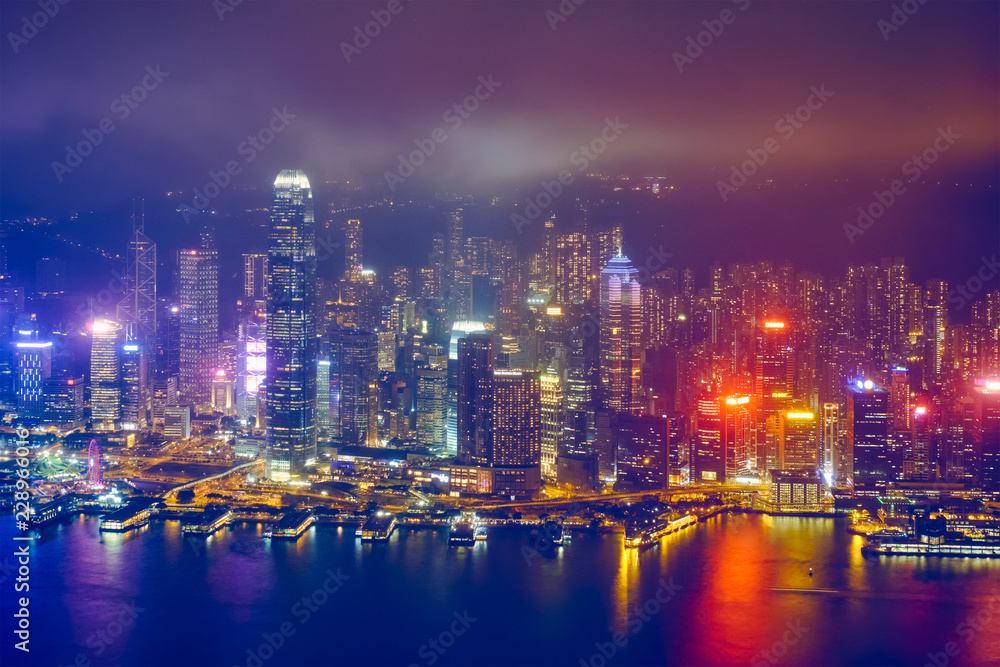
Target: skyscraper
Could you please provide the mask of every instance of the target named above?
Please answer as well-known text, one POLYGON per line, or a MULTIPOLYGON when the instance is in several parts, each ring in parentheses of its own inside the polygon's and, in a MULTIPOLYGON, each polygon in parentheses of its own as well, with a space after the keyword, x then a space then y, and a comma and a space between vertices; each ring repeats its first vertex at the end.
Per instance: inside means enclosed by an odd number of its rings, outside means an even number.
POLYGON ((636 270, 620 252, 610 259, 607 266, 601 271, 600 375, 608 406, 616 411, 637 415, 643 414, 643 395, 641 382, 642 322, 641 293, 636 270))
POLYGON ((558 305, 565 306, 586 302, 590 296, 591 253, 586 234, 579 231, 558 236, 555 243, 555 301, 558 305))
POLYGON ((820 449, 816 414, 803 408, 787 410, 781 415, 778 464, 779 470, 791 472, 815 473, 820 467, 820 449))
POLYGON ((552 368, 540 376, 542 434, 541 439, 541 472, 544 477, 554 478, 557 472, 556 459, 560 453, 563 428, 565 419, 562 411, 563 403, 563 381, 562 374, 552 368))
POLYGON ((28 339, 15 342, 14 362, 17 370, 17 409, 19 418, 41 419, 45 412, 44 389, 46 380, 51 377, 53 342, 28 339))
POLYGON ((417 387, 416 398, 417 420, 417 442, 444 456, 447 448, 446 422, 447 418, 447 369, 444 364, 436 363, 434 366, 417 369, 417 387))
POLYGON ((93 427, 95 431, 113 431, 117 429, 120 421, 121 395, 121 329, 115 321, 97 320, 91 326, 90 391, 93 427))
POLYGON ((847 410, 847 443, 853 457, 853 479, 855 495, 872 497, 885 492, 888 476, 888 437, 889 403, 887 393, 878 388, 871 380, 861 381, 848 393, 847 410))
POLYGON ((794 359, 790 346, 790 328, 787 322, 779 320, 767 320, 757 326, 754 365, 755 394, 757 401, 758 453, 759 467, 764 470, 779 468, 778 456, 780 415, 793 399, 794 359))
POLYGON ((146 347, 145 339, 137 338, 125 343, 122 347, 122 428, 126 430, 141 430, 146 428, 148 424, 149 398, 149 390, 150 386, 148 381, 146 347))
POLYGON ((356 329, 339 329, 330 332, 331 385, 336 393, 337 407, 336 416, 339 420, 339 428, 334 428, 333 433, 345 443, 374 446, 378 444, 377 422, 378 406, 378 341, 377 334, 356 329))
POLYGON ((218 275, 218 253, 209 234, 203 232, 201 248, 181 250, 179 259, 180 355, 180 391, 182 401, 196 408, 200 406, 207 409, 211 403, 211 387, 219 362, 218 275))
POLYGON ((346 220, 344 225, 345 243, 345 277, 353 273, 361 272, 363 265, 363 242, 361 221, 357 219, 346 220))
POLYGON ((493 439, 492 413, 494 356, 492 336, 484 335, 470 335, 458 341, 457 380, 456 398, 457 402, 457 454, 464 462, 479 465, 492 464, 493 439))
POLYGON ((155 341, 157 330, 157 246, 144 233, 144 224, 140 221, 139 225, 134 227, 129 240, 126 271, 124 278, 124 297, 117 307, 117 317, 124 330, 126 341, 143 341, 147 352, 155 341))
POLYGON ((269 235, 266 337, 267 358, 266 389, 266 477, 283 482, 304 476, 306 466, 314 464, 316 456, 316 385, 317 381, 315 323, 315 236, 313 199, 309 181, 302 170, 284 170, 276 177, 269 235))
POLYGON ((509 370, 494 370, 492 379, 493 399, 493 450, 490 463, 496 466, 536 466, 540 464, 541 450, 541 406, 539 373, 531 371, 509 370))

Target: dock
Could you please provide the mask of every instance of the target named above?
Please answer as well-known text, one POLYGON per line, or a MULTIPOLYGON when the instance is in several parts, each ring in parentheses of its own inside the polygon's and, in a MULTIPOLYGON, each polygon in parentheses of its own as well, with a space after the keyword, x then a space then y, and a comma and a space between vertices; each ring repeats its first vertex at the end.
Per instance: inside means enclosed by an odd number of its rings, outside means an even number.
POLYGON ((191 535, 210 536, 222 528, 230 524, 233 518, 233 512, 228 507, 223 509, 206 511, 197 521, 193 521, 182 526, 182 532, 191 535))
POLYGON ((311 509, 306 509, 289 513, 285 515, 272 527, 264 531, 264 536, 279 539, 291 539, 296 540, 317 520, 311 509))

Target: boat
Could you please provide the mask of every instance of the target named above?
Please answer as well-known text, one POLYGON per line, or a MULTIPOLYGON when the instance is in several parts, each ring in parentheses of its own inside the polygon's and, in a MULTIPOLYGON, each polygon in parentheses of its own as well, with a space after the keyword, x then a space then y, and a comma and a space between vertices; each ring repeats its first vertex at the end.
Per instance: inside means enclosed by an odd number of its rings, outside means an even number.
POLYGON ((387 541, 391 535, 396 526, 396 518, 394 514, 382 511, 378 511, 373 514, 366 520, 361 529, 361 537, 362 541, 387 541))
POLYGON ((563 521, 561 517, 558 517, 548 520, 543 523, 539 530, 541 538, 551 547, 562 546, 564 542, 564 536, 563 521))
POLYGON ((468 545, 473 545, 477 538, 477 532, 480 525, 479 520, 475 513, 470 511, 464 511, 452 524, 449 536, 449 545, 463 546, 468 545))

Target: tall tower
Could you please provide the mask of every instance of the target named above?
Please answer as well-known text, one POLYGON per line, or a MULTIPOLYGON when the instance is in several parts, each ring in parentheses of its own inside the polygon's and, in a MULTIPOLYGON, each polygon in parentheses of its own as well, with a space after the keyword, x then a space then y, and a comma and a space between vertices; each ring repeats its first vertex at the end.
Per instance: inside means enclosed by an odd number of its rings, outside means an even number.
POLYGON ((417 424, 417 441, 443 456, 447 449, 446 421, 447 417, 447 396, 448 390, 446 361, 437 361, 438 357, 434 357, 432 362, 428 368, 417 369, 417 390, 416 394, 417 424))
POLYGON ((940 384, 942 367, 945 349, 945 337, 947 321, 947 309, 946 296, 948 292, 947 282, 943 281, 932 280, 927 282, 924 297, 924 384, 928 387, 940 384))
POLYGON ((758 446, 758 467, 762 470, 778 469, 779 465, 779 432, 782 412, 789 406, 793 397, 794 377, 794 357, 790 345, 790 327, 787 322, 779 320, 767 320, 757 327, 756 338, 756 350, 753 369, 757 410, 758 446))
POLYGON ((346 221, 344 225, 345 243, 345 277, 361 271, 363 267, 363 243, 361 221, 356 219, 346 221))
POLYGON ((331 360, 330 375, 337 393, 339 429, 335 428, 334 433, 348 444, 378 446, 378 339, 376 333, 350 328, 334 330, 330 335, 330 352, 331 360))
POLYGON ((493 395, 492 388, 494 363, 493 340, 489 335, 471 335, 458 341, 457 380, 457 455, 465 462, 480 465, 490 464, 493 449, 492 404, 493 395))
POLYGON ((181 250, 179 258, 180 336, 180 392, 182 402, 197 407, 211 405, 211 388, 219 362, 218 275, 218 253, 209 234, 203 232, 201 248, 181 250))
POLYGON ((493 441, 492 464, 498 466, 538 466, 541 459, 541 444, 540 385, 538 372, 513 370, 494 370, 493 375, 493 441))
POLYGON ((853 454, 853 479, 855 495, 872 497, 884 493, 888 479, 888 439, 889 405, 888 394, 875 386, 871 380, 858 381, 858 386, 848 393, 847 410, 847 437, 848 447, 853 454))
POLYGON ((117 317, 123 328, 126 341, 143 341, 145 349, 149 349, 155 341, 157 329, 157 246, 144 233, 144 216, 141 217, 137 226, 133 215, 133 231, 129 240, 126 271, 124 278, 124 297, 117 307, 117 317))
POLYGON ((555 302, 563 306, 586 302, 590 296, 591 252, 586 234, 578 232, 560 235, 556 238, 554 254, 556 265, 554 270, 555 280, 555 302))
POLYGON ((282 170, 275 180, 269 237, 266 333, 267 364, 266 379, 266 476, 272 480, 285 481, 304 476, 306 466, 314 463, 316 456, 316 434, 317 364, 315 328, 315 230, 313 200, 309 181, 302 170, 282 170))
POLYGON ((601 271, 600 374, 608 405, 613 410, 636 415, 643 414, 643 396, 641 386, 642 319, 641 292, 636 270, 620 251, 618 255, 610 259, 607 266, 601 271))
POLYGON ((120 419, 121 399, 121 330, 117 323, 105 320, 97 320, 92 324, 90 372, 92 419, 95 431, 107 432, 116 430, 120 419))

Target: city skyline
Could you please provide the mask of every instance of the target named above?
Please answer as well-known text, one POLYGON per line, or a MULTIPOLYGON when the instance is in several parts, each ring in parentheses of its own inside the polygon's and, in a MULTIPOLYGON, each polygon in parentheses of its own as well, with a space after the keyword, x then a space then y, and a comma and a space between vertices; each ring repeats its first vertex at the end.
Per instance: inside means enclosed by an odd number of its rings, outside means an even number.
POLYGON ((832 2, 736 0, 326 1, 7 0, 0 11, 0 405, 0 663, 13 666, 240 667, 522 666, 981 667, 1000 657, 1000 68, 996 0, 832 2))

